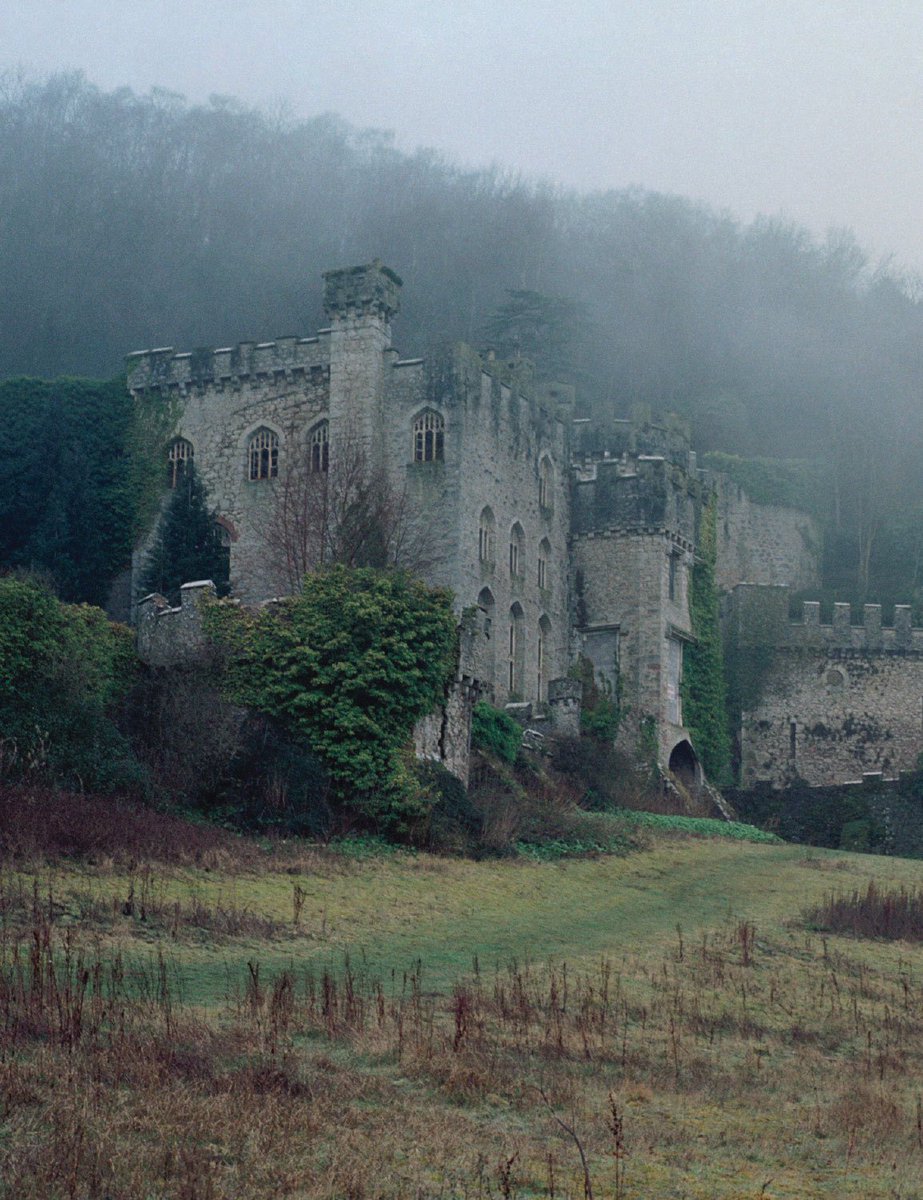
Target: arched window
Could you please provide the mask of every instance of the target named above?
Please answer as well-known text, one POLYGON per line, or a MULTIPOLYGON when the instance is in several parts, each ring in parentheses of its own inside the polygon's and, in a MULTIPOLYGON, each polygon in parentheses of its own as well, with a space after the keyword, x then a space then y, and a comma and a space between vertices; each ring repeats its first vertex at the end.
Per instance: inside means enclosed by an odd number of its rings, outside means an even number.
POLYGON ((258 481, 278 477, 278 453, 279 443, 278 436, 270 430, 264 428, 256 431, 250 438, 248 445, 248 477, 250 481, 258 481))
POLYGON ((521 579, 525 572, 525 558, 524 551, 525 539, 522 527, 517 521, 512 527, 510 532, 509 553, 509 568, 511 578, 521 579))
POLYGON ((495 562, 496 525, 494 516, 490 507, 485 507, 481 513, 479 525, 479 563, 493 566, 495 562))
POLYGON ((547 662, 551 641, 551 623, 547 616, 543 615, 539 622, 537 648, 537 703, 544 703, 547 693, 547 662))
POLYGON ((192 443, 183 438, 176 438, 169 445, 167 457, 167 481, 170 488, 175 489, 179 482, 186 478, 193 464, 194 456, 194 449, 192 443))
POLYGON ((516 696, 521 697, 523 693, 525 649, 524 624, 524 613, 522 607, 516 602, 510 609, 508 636, 508 690, 510 697, 516 696))
POLYGON ((539 504, 542 509, 549 511, 553 509, 553 498, 554 470, 551 461, 547 456, 543 456, 539 465, 539 504))
POLYGON ((444 419, 439 413, 427 409, 416 418, 413 428, 413 457, 415 462, 443 461, 444 457, 444 419))
POLYGON ((488 638, 491 636, 495 607, 495 603, 493 595, 489 588, 484 587, 478 595, 478 605, 484 612, 486 616, 486 620, 485 633, 488 638))
POLYGON ((551 546, 547 539, 543 538, 538 548, 537 567, 537 579, 538 587, 544 590, 549 588, 550 584, 549 582, 550 578, 548 565, 551 553, 551 546))
POLYGON ((321 421, 313 430, 310 437, 310 469, 312 473, 329 471, 329 425, 328 421, 321 421))

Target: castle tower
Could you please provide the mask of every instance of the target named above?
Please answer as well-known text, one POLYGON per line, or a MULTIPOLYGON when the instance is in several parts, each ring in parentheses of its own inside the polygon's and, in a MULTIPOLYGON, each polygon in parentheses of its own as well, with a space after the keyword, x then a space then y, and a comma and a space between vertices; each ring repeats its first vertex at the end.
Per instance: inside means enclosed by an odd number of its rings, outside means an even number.
POLYGON ((383 446, 386 427, 384 405, 386 370, 391 342, 391 320, 399 310, 402 280, 392 271, 375 259, 371 264, 325 272, 324 312, 330 322, 329 339, 330 367, 329 408, 331 452, 334 462, 338 448, 349 447, 371 457, 383 446))
POLYGON ((578 652, 592 665, 594 678, 606 688, 620 689, 624 715, 618 740, 627 753, 655 756, 660 765, 682 775, 685 782, 697 784, 700 773, 682 713, 681 684, 685 644, 692 639, 689 590, 694 554, 696 511, 702 500, 687 442, 673 426, 660 427, 648 422, 623 429, 577 430, 571 551, 575 577, 578 652))

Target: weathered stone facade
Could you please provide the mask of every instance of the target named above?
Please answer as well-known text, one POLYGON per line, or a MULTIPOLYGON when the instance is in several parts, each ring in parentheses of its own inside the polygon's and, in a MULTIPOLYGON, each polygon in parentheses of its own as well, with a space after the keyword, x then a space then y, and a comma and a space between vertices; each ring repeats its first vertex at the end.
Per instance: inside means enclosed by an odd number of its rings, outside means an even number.
POLYGON ((742 715, 740 734, 741 774, 744 785, 768 783, 781 787, 797 778, 819 787, 836 784, 874 772, 890 777, 914 768, 923 744, 923 629, 912 628, 910 606, 896 606, 893 627, 882 627, 880 605, 864 605, 863 625, 852 625, 850 604, 834 604, 832 624, 820 624, 820 604, 806 601, 801 622, 790 622, 788 588, 737 586, 729 613, 729 632, 741 662, 749 672, 753 690, 742 715))
POLYGON ((728 591, 741 582, 766 585, 789 585, 799 591, 819 586, 820 531, 812 516, 792 508, 754 503, 737 483, 720 474, 713 477, 717 492, 717 563, 716 578, 719 588, 728 591))
MULTIPOLYGON (((453 591, 463 643, 457 688, 444 711, 418 729, 417 752, 442 758, 463 778, 467 769, 467 714, 478 695, 569 732, 580 729, 580 684, 588 659, 598 684, 622 702, 621 743, 633 753, 643 740, 664 766, 701 776, 680 705, 683 649, 690 639, 689 588, 703 503, 718 491, 719 579, 726 588, 744 581, 802 585, 816 570, 809 517, 752 504, 737 487, 698 470, 686 427, 678 420, 655 423, 647 412, 617 422, 574 421, 572 388, 538 385, 527 362, 501 362, 458 343, 424 359, 403 359, 391 345, 391 322, 399 309, 401 281, 378 262, 325 275, 325 312, 330 324, 318 334, 177 355, 170 348, 134 353, 128 360, 128 384, 137 402, 176 414, 168 451, 172 480, 189 456, 206 485, 229 544, 232 592, 244 603, 258 603, 298 586, 275 551, 273 535, 289 481, 314 474, 336 483, 360 460, 403 503, 430 544, 424 577, 453 591)), ((183 630, 185 617, 162 623, 162 601, 149 599, 139 608, 139 638, 154 657, 168 654, 155 628, 183 630)))

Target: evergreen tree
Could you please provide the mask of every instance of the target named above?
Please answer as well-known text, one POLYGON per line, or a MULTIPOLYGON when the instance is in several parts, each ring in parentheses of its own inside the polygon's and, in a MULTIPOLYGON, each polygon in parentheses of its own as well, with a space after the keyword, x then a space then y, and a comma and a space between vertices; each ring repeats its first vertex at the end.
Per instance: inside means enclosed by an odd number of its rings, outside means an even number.
POLYGON ((160 519, 153 547, 148 557, 141 579, 141 593, 160 592, 174 604, 178 603, 180 588, 185 583, 202 579, 212 579, 220 595, 229 591, 229 552, 222 544, 220 531, 213 512, 209 509, 206 487, 191 465, 180 480, 160 519))
POLYGON ((485 321, 482 332, 488 344, 503 357, 523 356, 533 361, 540 377, 572 382, 580 375, 580 355, 586 332, 587 312, 585 306, 567 299, 548 296, 528 289, 509 289, 507 301, 494 310, 485 321))

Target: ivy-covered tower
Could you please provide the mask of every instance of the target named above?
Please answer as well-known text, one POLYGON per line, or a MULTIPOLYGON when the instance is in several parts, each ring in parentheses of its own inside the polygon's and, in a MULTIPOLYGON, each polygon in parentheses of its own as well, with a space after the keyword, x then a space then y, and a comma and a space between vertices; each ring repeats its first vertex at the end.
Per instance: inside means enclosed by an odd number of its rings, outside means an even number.
POLYGON ((634 420, 579 424, 575 437, 572 548, 575 601, 576 650, 617 696, 622 714, 618 742, 630 753, 671 768, 687 784, 697 785, 702 774, 684 718, 681 687, 685 646, 694 638, 689 605, 697 526, 705 484, 700 479, 686 428, 677 422, 658 424, 641 414, 634 420))

